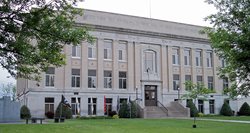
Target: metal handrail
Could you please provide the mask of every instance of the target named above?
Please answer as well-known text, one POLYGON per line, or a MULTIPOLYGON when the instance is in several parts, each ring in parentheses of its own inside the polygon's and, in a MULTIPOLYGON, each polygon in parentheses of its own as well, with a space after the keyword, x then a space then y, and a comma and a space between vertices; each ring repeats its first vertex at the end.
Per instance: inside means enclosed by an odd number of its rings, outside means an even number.
POLYGON ((157 101, 166 111, 167 117, 168 115, 168 110, 158 99, 157 101))

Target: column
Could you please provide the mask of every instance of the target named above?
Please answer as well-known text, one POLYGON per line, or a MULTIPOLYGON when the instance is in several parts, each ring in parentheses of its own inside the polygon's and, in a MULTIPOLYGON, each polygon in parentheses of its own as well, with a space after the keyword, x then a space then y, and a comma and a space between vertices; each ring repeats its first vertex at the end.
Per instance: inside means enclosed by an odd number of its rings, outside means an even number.
POLYGON ((87 89, 88 87, 88 42, 84 41, 83 43, 82 41, 81 54, 81 89, 87 89))
POLYGON ((172 46, 168 46, 168 53, 167 51, 168 55, 168 77, 169 75, 168 80, 168 84, 169 82, 168 87, 168 91, 173 91, 173 71, 172 56, 172 49, 173 47, 172 46))
POLYGON ((112 54, 113 52, 112 59, 113 62, 112 67, 113 65, 112 74, 112 89, 119 89, 119 75, 118 77, 119 73, 118 54, 118 48, 119 42, 116 40, 113 41, 112 54))
POLYGON ((103 50, 104 52, 104 40, 103 38, 99 38, 97 41, 97 72, 96 70, 97 74, 97 89, 100 89, 104 87, 104 81, 103 81, 104 79, 103 70, 104 72, 103 67, 103 58, 104 60, 103 55, 104 57, 103 53, 104 54, 103 50))
POLYGON ((127 80, 128 84, 127 82, 128 88, 130 90, 134 90, 136 88, 135 81, 134 72, 135 74, 134 65, 135 65, 134 62, 135 57, 134 52, 134 46, 132 42, 128 42, 127 47, 127 80))

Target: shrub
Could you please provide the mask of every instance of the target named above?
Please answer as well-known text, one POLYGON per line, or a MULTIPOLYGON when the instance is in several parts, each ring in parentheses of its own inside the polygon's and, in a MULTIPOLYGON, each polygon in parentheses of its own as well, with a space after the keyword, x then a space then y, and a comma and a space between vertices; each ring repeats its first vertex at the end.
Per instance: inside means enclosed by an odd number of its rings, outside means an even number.
POLYGON ((245 104, 244 102, 240 109, 238 113, 240 115, 250 116, 250 107, 246 101, 245 104))
POLYGON ((198 113, 198 117, 204 117, 204 114, 202 113, 198 113))
POLYGON ((192 101, 190 99, 187 104, 187 107, 191 108, 190 109, 190 117, 195 117, 196 116, 197 118, 198 114, 198 111, 196 107, 192 101))
POLYGON ((135 101, 132 101, 129 105, 128 103, 124 101, 121 105, 121 107, 119 111, 119 117, 122 118, 130 118, 130 116, 131 114, 131 118, 136 118, 137 116, 137 112, 136 105, 135 101), (130 109, 131 107, 131 111, 130 109))
POLYGON ((220 109, 220 114, 226 116, 232 116, 233 114, 233 113, 228 103, 227 102, 223 102, 225 103, 222 105, 221 111, 220 109))
POLYGON ((111 117, 114 117, 112 116, 117 115, 117 112, 115 111, 110 111, 108 115, 111 117))
POLYGON ((117 115, 113 115, 113 117, 111 118, 115 119, 119 119, 119 116, 117 115))
POLYGON ((50 119, 53 119, 54 117, 54 112, 49 111, 45 113, 46 117, 50 119))
POLYGON ((29 108, 25 105, 23 105, 20 110, 20 115, 21 119, 24 119, 31 118, 31 114, 29 108))
POLYGON ((61 114, 62 112, 61 117, 65 117, 67 119, 71 119, 72 117, 72 112, 70 108, 66 106, 65 106, 61 103, 60 103, 57 108, 55 113, 55 117, 60 117, 60 112, 61 114))

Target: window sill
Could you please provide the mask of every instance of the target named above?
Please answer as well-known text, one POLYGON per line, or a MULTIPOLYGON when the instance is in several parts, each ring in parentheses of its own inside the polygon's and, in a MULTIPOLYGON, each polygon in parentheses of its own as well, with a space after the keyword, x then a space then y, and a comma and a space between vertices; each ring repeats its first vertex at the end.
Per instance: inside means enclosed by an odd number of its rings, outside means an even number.
POLYGON ((95 58, 88 58, 88 60, 98 60, 95 58))
POLYGON ((81 57, 72 57, 72 59, 81 59, 81 57))

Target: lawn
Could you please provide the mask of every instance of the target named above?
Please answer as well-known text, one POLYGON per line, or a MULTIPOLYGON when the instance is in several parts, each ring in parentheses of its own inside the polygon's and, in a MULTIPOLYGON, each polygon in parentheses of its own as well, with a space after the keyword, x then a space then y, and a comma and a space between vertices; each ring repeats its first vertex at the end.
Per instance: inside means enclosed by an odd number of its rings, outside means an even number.
POLYGON ((167 119, 104 119, 99 120, 68 120, 64 123, 50 123, 39 125, 41 124, 28 124, 30 125, 22 124, 0 124, 0 133, 212 133, 210 132, 217 133, 249 133, 250 129, 249 124, 235 123, 216 122, 208 121, 197 121, 197 128, 192 128, 193 120, 167 119))
POLYGON ((199 118, 204 119, 214 119, 229 120, 233 120, 246 121, 250 121, 250 117, 248 116, 230 116, 232 117, 224 116, 213 116, 211 117, 199 117, 198 120, 199 118))

